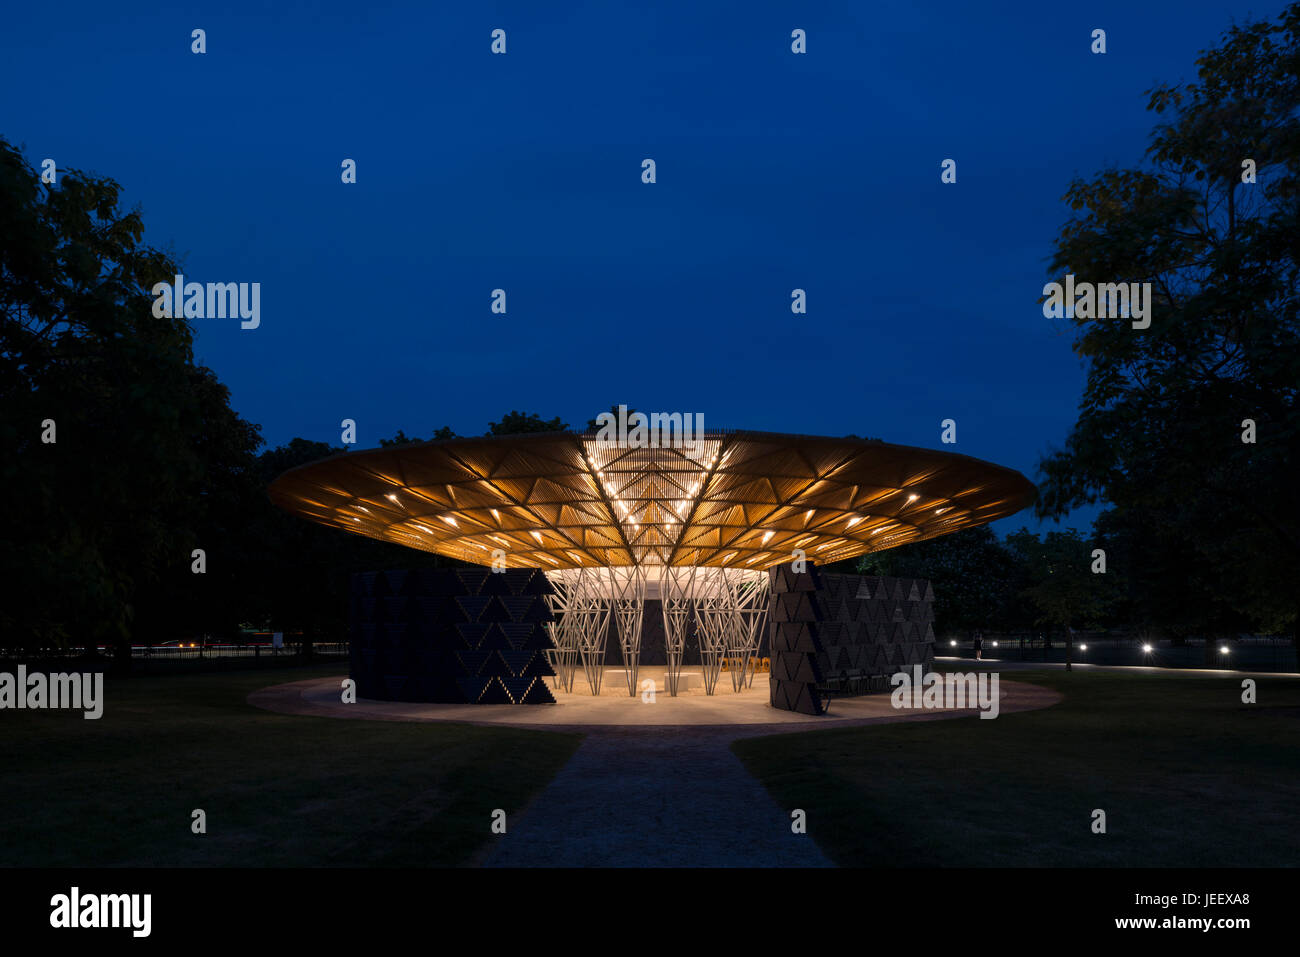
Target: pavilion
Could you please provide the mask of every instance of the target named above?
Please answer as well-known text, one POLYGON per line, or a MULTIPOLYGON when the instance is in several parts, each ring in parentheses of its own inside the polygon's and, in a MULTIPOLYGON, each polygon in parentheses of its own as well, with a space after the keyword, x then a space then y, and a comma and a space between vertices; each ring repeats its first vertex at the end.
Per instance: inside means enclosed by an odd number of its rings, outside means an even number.
POLYGON ((674 694, 689 631, 698 639, 707 692, 712 694, 724 661, 749 661, 775 617, 776 590, 807 590, 788 573, 955 532, 1013 514, 1033 501, 1034 486, 1018 472, 955 453, 900 446, 873 440, 712 429, 676 443, 611 442, 591 431, 451 439, 342 454, 292 469, 274 481, 268 492, 276 506, 325 525, 493 568, 541 570, 549 582, 551 661, 567 691, 580 662, 594 693, 599 693, 610 622, 616 624, 630 694, 635 694, 643 620, 648 600, 660 604, 667 651, 667 691, 674 694))

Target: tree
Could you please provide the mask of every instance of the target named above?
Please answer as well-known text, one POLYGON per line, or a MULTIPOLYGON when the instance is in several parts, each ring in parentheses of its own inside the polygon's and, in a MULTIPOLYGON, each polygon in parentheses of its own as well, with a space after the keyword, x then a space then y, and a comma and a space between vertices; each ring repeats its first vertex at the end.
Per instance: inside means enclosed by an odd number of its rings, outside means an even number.
POLYGON ((1200 554, 1197 542, 1186 539, 1184 529, 1167 526, 1140 510, 1106 510, 1095 521, 1095 545, 1105 551, 1107 575, 1112 581, 1114 601, 1110 617, 1132 630, 1164 634, 1175 644, 1184 645, 1189 637, 1237 634, 1252 627, 1247 616, 1234 608, 1230 599, 1235 568, 1221 561, 1189 561, 1200 554))
POLYGON ((0 536, 0 574, 14 600, 0 604, 0 635, 7 644, 32 650, 53 645, 110 643, 123 667, 129 664, 132 633, 141 605, 165 581, 186 581, 195 547, 217 547, 238 527, 238 502, 248 494, 253 455, 260 440, 256 429, 230 410, 226 391, 209 371, 193 362, 192 331, 184 319, 154 316, 152 287, 181 271, 170 256, 142 242, 144 225, 138 212, 119 209, 120 186, 112 180, 72 169, 60 172, 58 184, 45 184, 16 148, 0 138, 0 439, 6 450, 0 473, 10 510, 0 536))
MULTIPOLYGON (((422 443, 427 440, 406 436, 403 430, 399 430, 391 439, 379 439, 380 447, 395 447, 405 445, 422 443)), ((448 425, 435 431, 429 442, 456 438, 457 436, 448 425)))
POLYGON ((1263 628, 1294 626, 1300 646, 1300 484, 1294 480, 1300 460, 1300 294, 1300 4, 1293 4, 1276 21, 1230 28, 1221 45, 1198 58, 1198 83, 1151 90, 1149 108, 1166 119, 1153 133, 1147 164, 1138 169, 1111 169, 1072 183, 1065 197, 1074 214, 1061 230, 1050 267, 1055 277, 1074 272, 1079 282, 1152 284, 1150 328, 1134 329, 1129 318, 1066 317, 1075 332, 1074 349, 1087 365, 1087 380, 1077 422, 1063 447, 1042 459, 1038 514, 1057 517, 1082 504, 1106 500, 1113 508, 1112 522, 1160 530, 1169 580, 1181 583, 1212 564, 1223 568, 1222 594, 1231 607, 1263 628))
POLYGON ((139 582, 134 603, 133 641, 154 644, 177 637, 235 636, 248 595, 255 586, 248 571, 265 544, 253 531, 254 518, 266 501, 255 451, 262 441, 257 427, 245 422, 230 409, 228 390, 209 369, 193 368, 187 392, 191 402, 183 404, 194 413, 187 430, 193 438, 193 453, 198 457, 201 478, 196 485, 197 500, 190 503, 189 523, 180 534, 184 561, 166 563, 157 576, 139 582), (205 570, 201 575, 193 571, 194 549, 202 549, 205 570))
MULTIPOLYGON (((596 418, 588 419, 587 426, 588 431, 595 431, 600 429, 601 425, 596 418)), ((619 406, 616 404, 610 407, 609 413, 613 415, 616 423, 618 421, 619 415, 619 406)), ((625 414, 629 419, 636 412, 636 408, 627 407, 625 414)))
POLYGON ((517 411, 512 411, 502 416, 500 422, 490 422, 487 434, 493 436, 564 431, 570 427, 558 417, 543 421, 537 413, 525 413, 517 411))
POLYGON ((1025 528, 1007 538, 1008 546, 1019 559, 1028 576, 1028 584, 1021 592, 1039 610, 1038 623, 1062 627, 1067 637, 1067 669, 1071 668, 1073 647, 1072 634, 1073 626, 1088 627, 1099 623, 1110 602, 1109 579, 1103 574, 1092 572, 1092 545, 1075 530, 1047 532, 1042 539, 1025 528))

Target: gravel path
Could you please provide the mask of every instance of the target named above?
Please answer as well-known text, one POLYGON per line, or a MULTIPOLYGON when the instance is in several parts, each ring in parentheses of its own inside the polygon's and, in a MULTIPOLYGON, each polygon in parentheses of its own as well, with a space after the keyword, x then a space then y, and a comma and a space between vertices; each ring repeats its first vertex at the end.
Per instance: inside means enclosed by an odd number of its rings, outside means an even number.
POLYGON ((480 860, 485 866, 716 867, 827 867, 832 865, 809 836, 792 834, 790 819, 728 749, 736 731, 706 732, 691 728, 629 729, 589 734, 569 762, 480 860))

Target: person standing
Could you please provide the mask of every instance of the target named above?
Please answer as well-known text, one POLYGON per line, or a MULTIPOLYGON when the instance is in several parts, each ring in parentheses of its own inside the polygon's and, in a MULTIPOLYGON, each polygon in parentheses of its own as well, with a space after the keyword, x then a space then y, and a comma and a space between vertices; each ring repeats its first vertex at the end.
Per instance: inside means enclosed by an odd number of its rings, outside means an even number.
POLYGON ((976 660, 981 660, 982 656, 983 640, 982 631, 976 630, 974 634, 973 642, 974 656, 976 660))

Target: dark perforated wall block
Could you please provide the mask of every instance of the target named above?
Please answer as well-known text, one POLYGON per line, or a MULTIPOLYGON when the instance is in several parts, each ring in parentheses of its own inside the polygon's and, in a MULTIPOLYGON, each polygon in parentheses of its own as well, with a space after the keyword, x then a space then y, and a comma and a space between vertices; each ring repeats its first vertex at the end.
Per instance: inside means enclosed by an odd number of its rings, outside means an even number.
POLYGON ((818 662, 822 674, 828 679, 880 678, 901 671, 910 671, 913 665, 921 663, 924 672, 930 670, 933 662, 935 639, 933 628, 933 590, 928 580, 822 573, 817 599, 821 617, 818 628, 819 643, 818 662))
POLYGON ((804 572, 795 573, 788 563, 769 568, 770 591, 768 623, 771 664, 769 681, 771 706, 779 709, 817 715, 824 713, 823 702, 816 689, 823 679, 817 660, 822 648, 818 639, 818 604, 819 574, 811 563, 804 572))
POLYGON ((933 590, 927 580, 820 573, 810 562, 803 573, 795 573, 789 563, 769 568, 770 596, 768 631, 771 651, 770 702, 773 708, 811 714, 823 714, 829 694, 849 694, 884 687, 887 676, 920 663, 926 671, 932 667, 934 653, 933 590))
POLYGON ((360 698, 411 702, 529 704, 556 703, 543 677, 554 674, 544 654, 553 645, 544 624, 552 618, 544 598, 552 589, 541 570, 511 568, 497 574, 483 567, 362 573, 352 577, 350 614, 351 672, 360 698))

